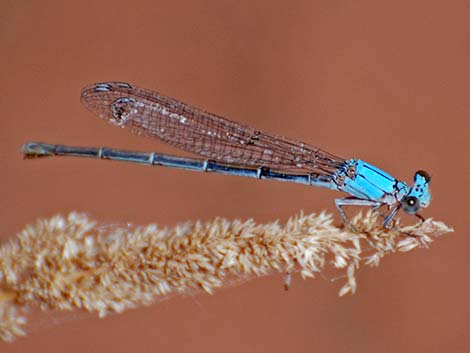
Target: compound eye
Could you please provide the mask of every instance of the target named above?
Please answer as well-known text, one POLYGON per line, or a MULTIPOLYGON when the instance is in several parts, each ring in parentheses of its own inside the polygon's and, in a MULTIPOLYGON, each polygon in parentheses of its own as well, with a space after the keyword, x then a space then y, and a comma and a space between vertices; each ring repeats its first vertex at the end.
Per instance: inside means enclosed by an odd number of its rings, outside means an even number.
POLYGON ((404 197, 402 201, 402 205, 405 212, 409 214, 414 214, 419 210, 420 206, 419 199, 413 196, 406 196, 408 197, 404 197))
POLYGON ((423 170, 420 170, 415 173, 415 181, 418 175, 424 178, 427 184, 428 183, 429 183, 431 179, 430 174, 423 170))

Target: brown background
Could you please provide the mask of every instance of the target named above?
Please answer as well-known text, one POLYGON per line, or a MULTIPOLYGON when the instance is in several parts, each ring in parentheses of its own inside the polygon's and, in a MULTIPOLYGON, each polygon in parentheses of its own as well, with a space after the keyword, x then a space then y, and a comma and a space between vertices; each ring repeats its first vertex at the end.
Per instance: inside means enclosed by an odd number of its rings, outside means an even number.
POLYGON ((85 145, 101 145, 176 153, 170 148, 110 126, 85 111, 78 99, 81 88, 88 83, 112 80, 126 81, 164 93, 205 109, 250 124, 258 128, 310 142, 341 156, 362 158, 409 182, 417 169, 427 169, 433 175, 433 203, 423 214, 454 225, 456 232, 424 250, 387 257, 379 268, 360 271, 358 294, 338 299, 339 284, 320 279, 304 281, 295 275, 291 292, 282 291, 282 275, 270 276, 217 292, 214 296, 179 297, 145 308, 106 318, 71 319, 59 325, 39 325, 27 337, 12 344, 0 344, 0 352, 416 352, 469 352, 469 234, 464 219, 468 218, 470 82, 470 4, 464 1, 198 1, 2 1, 0 20, 0 87, 1 237, 6 239, 39 217, 79 210, 103 222, 159 223, 163 225, 218 216, 266 221, 286 218, 300 211, 334 211, 335 192, 304 186, 97 161, 69 159, 23 161, 19 147, 28 140, 85 145))

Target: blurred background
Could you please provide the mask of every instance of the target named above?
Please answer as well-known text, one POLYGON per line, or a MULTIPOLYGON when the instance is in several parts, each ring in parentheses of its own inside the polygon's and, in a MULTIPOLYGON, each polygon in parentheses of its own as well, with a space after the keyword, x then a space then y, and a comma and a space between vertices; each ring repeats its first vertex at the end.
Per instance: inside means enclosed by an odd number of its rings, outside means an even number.
POLYGON ((0 120, 0 211, 2 240, 8 239, 37 218, 77 210, 101 222, 172 225, 186 221, 205 220, 217 217, 284 221, 301 210, 306 212, 335 211, 333 199, 342 195, 332 191, 298 185, 85 159, 22 160, 21 145, 30 140, 88 146, 107 146, 138 150, 180 153, 172 148, 106 124, 80 106, 79 93, 89 83, 116 80, 150 88, 193 105, 270 132, 306 141, 342 157, 359 157, 410 183, 416 169, 426 169, 432 176, 433 203, 422 214, 454 226, 456 232, 439 240, 429 249, 386 257, 380 267, 359 272, 357 294, 343 298, 336 296, 341 285, 321 278, 305 281, 295 274, 290 292, 283 292, 283 275, 273 275, 219 291, 214 296, 177 297, 165 302, 102 319, 92 317, 39 328, 12 344, 0 343, 0 352, 420 352, 468 352, 469 293, 468 228, 464 223, 468 210, 470 170, 468 166, 470 98, 470 4, 465 1, 291 1, 52 1, 3 1, 0 17, 0 103, 3 114, 0 120))

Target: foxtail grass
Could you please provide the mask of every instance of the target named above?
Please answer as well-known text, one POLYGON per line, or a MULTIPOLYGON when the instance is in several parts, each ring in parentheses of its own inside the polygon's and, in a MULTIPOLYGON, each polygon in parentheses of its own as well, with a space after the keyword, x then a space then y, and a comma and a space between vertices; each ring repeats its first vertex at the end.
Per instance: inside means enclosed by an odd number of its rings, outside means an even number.
POLYGON ((452 231, 451 227, 430 219, 416 225, 403 227, 396 221, 392 229, 385 229, 373 211, 351 219, 351 227, 334 227, 332 215, 324 213, 305 215, 301 213, 291 218, 284 224, 277 222, 258 224, 252 220, 243 221, 218 218, 205 222, 186 223, 169 228, 160 228, 156 225, 138 226, 111 226, 101 225, 83 214, 76 213, 39 220, 27 226, 17 235, 0 246, 0 338, 8 342, 27 333, 29 309, 35 308, 60 311, 83 310, 103 316, 112 313, 150 304, 174 294, 184 294, 199 289, 211 294, 219 287, 230 285, 233 278, 253 278, 277 272, 284 273, 300 272, 303 278, 312 278, 330 268, 343 271, 345 281, 338 295, 353 294, 357 288, 355 273, 362 266, 377 266, 385 255, 429 246, 435 238, 452 231))

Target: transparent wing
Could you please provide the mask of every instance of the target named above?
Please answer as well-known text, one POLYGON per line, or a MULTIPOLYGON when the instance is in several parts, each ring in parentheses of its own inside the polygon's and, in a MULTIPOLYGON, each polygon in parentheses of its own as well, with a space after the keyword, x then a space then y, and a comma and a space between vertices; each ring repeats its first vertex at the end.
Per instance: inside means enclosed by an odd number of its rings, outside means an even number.
POLYGON ((87 86, 82 92, 81 100, 88 109, 114 125, 131 128, 135 133, 157 138, 164 142, 186 151, 194 153, 219 162, 244 166, 264 166, 274 170, 313 173, 324 175, 330 175, 343 165, 345 160, 307 144, 262 132, 253 128, 198 109, 176 100, 146 89, 138 88, 122 82, 107 82, 87 86))

